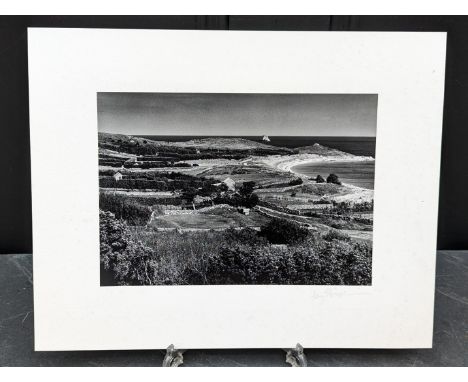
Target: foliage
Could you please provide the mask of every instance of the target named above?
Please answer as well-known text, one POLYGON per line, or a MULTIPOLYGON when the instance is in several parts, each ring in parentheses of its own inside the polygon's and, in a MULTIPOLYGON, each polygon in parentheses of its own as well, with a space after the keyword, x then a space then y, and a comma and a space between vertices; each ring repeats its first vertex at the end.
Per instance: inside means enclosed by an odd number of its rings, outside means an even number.
POLYGON ((353 212, 372 212, 374 208, 374 201, 373 199, 369 202, 365 201, 358 203, 354 203, 352 207, 353 212))
POLYGON ((151 209, 147 206, 141 204, 134 200, 118 195, 105 192, 101 192, 99 202, 101 210, 112 212, 118 219, 123 219, 130 225, 144 225, 148 223, 151 215, 151 209))
POLYGON ((195 200, 194 199, 198 192, 197 188, 191 187, 186 187, 188 188, 184 188, 182 192, 182 198, 186 200, 190 203, 191 203, 195 200))
POLYGON ((344 215, 353 213, 358 212, 372 212, 374 207, 374 201, 372 200, 369 202, 365 201, 357 203, 352 203, 348 201, 339 202, 333 201, 331 206, 323 209, 322 211, 325 213, 331 214, 344 215))
POLYGON ((246 197, 251 195, 253 193, 254 189, 256 183, 253 181, 245 181, 247 182, 243 182, 242 186, 239 189, 239 193, 242 197, 246 197))
POLYGON ((261 227, 261 235, 266 237, 269 242, 275 244, 295 244, 303 241, 308 235, 308 230, 297 223, 285 219, 273 218, 270 222, 265 225, 261 227))
POLYGON ((349 242, 351 241, 351 237, 350 236, 340 232, 341 231, 335 230, 331 230, 321 237, 326 241, 331 242, 335 240, 349 242))
POLYGON ((165 191, 168 189, 166 183, 163 181, 154 180, 150 180, 142 178, 138 179, 126 179, 116 180, 112 177, 100 177, 99 182, 99 186, 102 188, 110 188, 133 189, 150 189, 160 191, 165 191))
POLYGON ((252 181, 248 181, 243 183, 243 185, 239 189, 239 193, 230 200, 229 204, 236 206, 243 206, 248 208, 252 208, 256 206, 259 201, 259 196, 253 193, 254 189, 256 183, 252 181))
POLYGON ((342 184, 337 175, 335 174, 330 174, 327 178, 327 183, 331 183, 335 184, 340 185, 342 184))
POLYGON ((303 184, 303 182, 302 178, 298 178, 300 177, 296 178, 288 182, 290 183, 287 183, 291 186, 299 185, 303 184))
POLYGON ((180 190, 187 194, 187 198, 191 201, 196 194, 203 196, 209 196, 212 194, 221 192, 227 188, 224 184, 220 186, 215 186, 216 180, 173 172, 167 173, 162 173, 147 171, 133 173, 127 170, 123 172, 124 178, 118 181, 109 175, 109 170, 101 170, 99 182, 101 188, 115 188, 133 190, 141 190, 168 191, 175 191, 180 190))
POLYGON ((121 220, 116 220, 112 213, 100 211, 101 261, 105 268, 113 271, 115 279, 119 284, 130 285, 186 285, 241 284, 289 284, 302 285, 306 284, 325 285, 368 285, 371 281, 371 246, 366 243, 357 243, 338 235, 328 241, 311 234, 299 244, 291 245, 272 246, 253 229, 197 232, 185 232, 132 229, 121 220))
POLYGON ((327 205, 332 204, 332 202, 326 199, 319 199, 321 200, 316 200, 312 201, 312 204, 317 205, 327 205))
POLYGON ((188 163, 184 162, 179 162, 175 163, 172 161, 140 161, 136 162, 127 162, 122 165, 126 168, 139 168, 143 169, 160 168, 168 167, 181 168, 192 167, 192 165, 188 163))
POLYGON ((100 210, 100 260, 106 270, 110 270, 114 273, 114 277, 118 283, 129 285, 152 285, 156 273, 158 268, 156 263, 151 257, 151 250, 140 242, 132 240, 129 232, 128 227, 124 221, 115 219, 114 214, 100 210))
POLYGON ((208 284, 207 276, 208 272, 207 267, 209 263, 209 258, 219 253, 224 244, 222 232, 212 231, 190 232, 166 231, 162 231, 151 229, 141 230, 136 228, 132 233, 133 240, 142 242, 147 247, 152 248, 153 252, 152 256, 157 266, 157 270, 152 276, 152 283, 159 285, 208 284))
POLYGON ((254 247, 238 242, 229 247, 223 247, 219 255, 209 259, 208 270, 208 280, 210 284, 273 284, 277 275, 277 271, 273 256, 269 256, 268 247, 254 247))
POLYGON ((255 207, 258 203, 259 202, 259 198, 257 194, 253 193, 241 200, 241 205, 247 207, 247 208, 251 208, 255 207))
POLYGON ((311 238, 300 246, 286 247, 274 247, 270 246, 254 247, 240 243, 223 248, 219 255, 209 258, 208 275, 208 283, 213 284, 284 284, 307 285, 366 285, 371 283, 371 250, 367 244, 355 243, 348 243, 339 241, 318 243, 311 238))
POLYGON ((230 244, 238 243, 242 243, 253 246, 256 245, 267 245, 268 243, 265 237, 258 235, 257 231, 251 228, 246 228, 238 230, 233 228, 230 228, 224 232, 223 238, 227 245, 230 246, 230 244))

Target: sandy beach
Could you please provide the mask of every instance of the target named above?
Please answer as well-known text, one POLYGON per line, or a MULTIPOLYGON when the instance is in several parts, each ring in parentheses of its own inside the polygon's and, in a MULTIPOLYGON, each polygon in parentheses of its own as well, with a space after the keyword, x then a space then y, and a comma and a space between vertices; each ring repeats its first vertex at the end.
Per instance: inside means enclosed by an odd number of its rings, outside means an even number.
POLYGON ((360 156, 356 156, 351 154, 347 154, 332 156, 325 156, 314 154, 296 154, 286 156, 280 155, 276 155, 264 157, 258 157, 252 158, 252 162, 263 164, 268 167, 287 172, 293 172, 298 175, 303 176, 291 170, 292 168, 299 165, 310 163, 336 162, 372 161, 376 160, 372 157, 360 156))
MULTIPOLYGON (((314 154, 300 154, 284 156, 278 155, 252 158, 252 163, 261 164, 267 167, 281 171, 293 173, 302 178, 307 176, 293 170, 293 167, 304 164, 318 164, 338 162, 346 162, 375 161, 374 157, 362 156, 356 156, 351 154, 343 153, 344 154, 330 156, 326 156, 314 154)), ((360 187, 343 182, 343 185, 346 189, 344 193, 340 195, 336 195, 330 198, 337 202, 348 202, 353 203, 369 202, 373 200, 374 196, 374 190, 360 187)))

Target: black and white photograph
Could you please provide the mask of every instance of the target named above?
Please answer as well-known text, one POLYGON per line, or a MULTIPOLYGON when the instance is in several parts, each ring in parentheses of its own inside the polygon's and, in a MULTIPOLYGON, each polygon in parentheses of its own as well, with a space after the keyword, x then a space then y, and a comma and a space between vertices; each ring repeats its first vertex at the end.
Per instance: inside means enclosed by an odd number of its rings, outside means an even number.
POLYGON ((372 254, 376 131, 378 94, 150 93, 98 92, 97 97, 99 161, 99 211, 101 286, 149 285, 372 285, 372 254))

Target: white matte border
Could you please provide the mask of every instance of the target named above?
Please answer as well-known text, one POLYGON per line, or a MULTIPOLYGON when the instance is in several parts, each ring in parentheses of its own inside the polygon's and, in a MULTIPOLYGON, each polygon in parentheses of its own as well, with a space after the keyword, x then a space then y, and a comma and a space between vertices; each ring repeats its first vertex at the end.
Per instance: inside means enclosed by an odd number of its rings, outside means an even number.
POLYGON ((63 29, 29 29, 29 63, 34 265, 35 350, 165 349, 172 342, 177 348, 290 348, 299 342, 305 347, 340 348, 423 348, 432 346, 432 334, 439 179, 446 33, 285 32, 177 31, 63 29), (327 93, 378 93, 378 101, 372 286, 190 286, 100 287, 99 274, 97 107, 96 93, 107 91, 140 92, 327 93))

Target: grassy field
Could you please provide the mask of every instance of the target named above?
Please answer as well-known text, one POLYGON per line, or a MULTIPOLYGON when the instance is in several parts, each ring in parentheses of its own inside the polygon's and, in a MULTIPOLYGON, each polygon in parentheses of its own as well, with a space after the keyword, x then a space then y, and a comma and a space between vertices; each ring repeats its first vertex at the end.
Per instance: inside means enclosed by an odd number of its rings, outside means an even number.
POLYGON ((223 180, 228 177, 234 180, 236 183, 241 184, 248 181, 255 181, 258 186, 266 186, 277 183, 286 183, 295 178, 293 174, 285 172, 279 172, 275 170, 256 165, 250 165, 234 164, 230 163, 229 165, 213 165, 210 167, 205 169, 202 174, 205 176, 221 180, 223 180))
POLYGON ((254 211, 247 216, 240 213, 233 208, 216 208, 205 212, 199 212, 187 214, 161 215, 157 216, 151 221, 150 226, 156 228, 173 228, 189 230, 193 230, 226 229, 232 227, 259 227, 270 219, 254 211))

